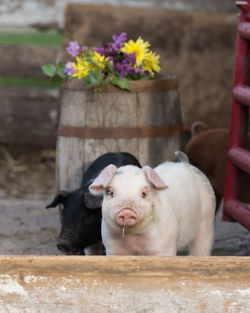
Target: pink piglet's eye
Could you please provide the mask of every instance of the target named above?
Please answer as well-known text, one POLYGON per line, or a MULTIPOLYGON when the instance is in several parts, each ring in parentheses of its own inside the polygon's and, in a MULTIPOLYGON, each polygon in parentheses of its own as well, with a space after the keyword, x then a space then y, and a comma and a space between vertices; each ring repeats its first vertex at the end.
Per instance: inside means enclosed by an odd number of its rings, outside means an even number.
POLYGON ((108 196, 113 197, 114 195, 114 191, 110 188, 108 188, 105 190, 105 194, 108 196))
POLYGON ((141 197, 145 199, 147 197, 148 193, 147 189, 144 189, 141 194, 141 197))

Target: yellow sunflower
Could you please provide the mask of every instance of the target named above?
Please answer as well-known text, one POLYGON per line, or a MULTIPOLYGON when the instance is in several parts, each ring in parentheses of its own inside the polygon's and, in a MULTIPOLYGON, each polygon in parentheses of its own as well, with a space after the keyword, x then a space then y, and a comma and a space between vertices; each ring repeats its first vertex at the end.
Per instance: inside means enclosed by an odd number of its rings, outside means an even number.
POLYGON ((145 57, 143 64, 143 71, 147 71, 150 72, 151 77, 154 77, 154 74, 160 71, 161 69, 159 64, 160 60, 160 56, 155 54, 154 52, 150 51, 145 57))
POLYGON ((148 49, 150 46, 149 42, 144 42, 144 41, 140 36, 136 41, 130 40, 127 42, 125 42, 123 48, 122 47, 121 51, 128 54, 135 53, 136 57, 136 65, 138 66, 142 65, 144 59, 148 52, 148 49))
POLYGON ((73 63, 72 64, 76 69, 76 73, 71 76, 76 78, 81 79, 87 76, 90 69, 90 67, 87 61, 86 61, 80 56, 76 56, 77 64, 73 63))
POLYGON ((92 61, 96 63, 97 64, 99 68, 103 69, 108 61, 108 58, 106 58, 97 52, 95 50, 92 58, 92 61))

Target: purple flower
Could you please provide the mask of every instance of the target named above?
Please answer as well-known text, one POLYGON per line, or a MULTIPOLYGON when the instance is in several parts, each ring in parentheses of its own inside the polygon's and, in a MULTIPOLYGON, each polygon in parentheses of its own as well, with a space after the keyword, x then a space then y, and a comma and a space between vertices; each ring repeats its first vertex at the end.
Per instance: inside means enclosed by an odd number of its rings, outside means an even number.
POLYGON ((150 73, 148 72, 143 71, 140 67, 135 67, 134 70, 134 75, 137 76, 150 76, 150 73))
POLYGON ((100 54, 106 57, 112 56, 114 54, 113 52, 112 45, 110 44, 103 43, 101 47, 96 47, 95 50, 100 54))
POLYGON ((64 73, 65 73, 69 76, 71 76, 77 72, 75 67, 71 62, 67 62, 65 65, 64 69, 64 73))
POLYGON ((113 62, 113 71, 121 78, 128 76, 133 76, 135 79, 141 76, 146 76, 150 73, 145 72, 140 68, 136 66, 136 54, 134 53, 129 54, 121 52, 121 47, 122 49, 123 44, 127 39, 127 34, 124 32, 119 35, 114 34, 112 38, 113 38, 114 42, 112 43, 103 43, 100 47, 96 47, 95 50, 100 54, 108 58, 113 62))
POLYGON ((131 65, 125 62, 118 62, 114 64, 114 71, 119 73, 120 78, 122 78, 130 74, 133 70, 133 69, 131 65))
POLYGON ((112 45, 112 48, 116 51, 120 50, 122 48, 124 40, 125 42, 127 38, 127 34, 124 32, 122 33, 118 36, 119 35, 114 34, 112 38, 113 38, 114 42, 112 45))
POLYGON ((114 41, 113 43, 102 43, 102 46, 98 47, 95 48, 96 51, 102 55, 111 59, 109 60, 113 60, 121 54, 121 52, 120 50, 123 45, 123 43, 126 39, 127 38, 127 34, 125 33, 121 33, 119 36, 115 34, 112 37, 114 41))
POLYGON ((135 67, 136 61, 136 57, 135 53, 129 54, 124 53, 122 59, 120 58, 122 57, 115 58, 113 59, 114 63, 114 71, 119 73, 120 78, 122 78, 128 75, 130 75, 136 78, 140 76, 146 76, 150 73, 145 72, 140 68, 139 67, 135 67))
POLYGON ((68 43, 70 44, 69 45, 66 49, 69 54, 74 57, 78 56, 81 52, 85 50, 85 47, 79 45, 77 41, 72 41, 68 43))
POLYGON ((105 48, 103 47, 96 47, 95 50, 97 52, 103 56, 105 56, 105 48))
POLYGON ((125 57, 125 59, 126 59, 128 63, 130 63, 134 65, 136 64, 136 54, 134 53, 128 54, 124 53, 125 57))

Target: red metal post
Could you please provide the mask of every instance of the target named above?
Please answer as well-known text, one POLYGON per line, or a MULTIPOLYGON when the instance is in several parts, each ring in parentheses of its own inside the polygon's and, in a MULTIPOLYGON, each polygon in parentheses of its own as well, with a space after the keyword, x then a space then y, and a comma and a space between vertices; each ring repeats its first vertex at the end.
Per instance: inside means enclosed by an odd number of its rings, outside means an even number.
POLYGON ((250 23, 250 0, 246 1, 237 1, 236 4, 240 10, 238 26, 237 45, 236 52, 235 71, 231 118, 229 144, 228 157, 226 173, 226 179, 224 197, 223 220, 237 221, 249 229, 250 229, 250 210, 239 201, 240 179, 240 168, 249 172, 250 170, 250 154, 244 149, 246 146, 246 142, 248 119, 248 111, 250 104, 250 23))

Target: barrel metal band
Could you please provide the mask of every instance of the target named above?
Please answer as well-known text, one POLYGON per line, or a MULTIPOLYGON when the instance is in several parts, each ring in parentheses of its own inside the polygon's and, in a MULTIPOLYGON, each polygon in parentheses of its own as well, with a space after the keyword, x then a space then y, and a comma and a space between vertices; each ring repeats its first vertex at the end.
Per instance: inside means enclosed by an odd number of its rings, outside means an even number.
POLYGON ((61 125, 59 126, 58 133, 59 136, 68 137, 72 137, 85 139, 89 138, 96 139, 103 139, 107 138, 116 139, 128 139, 132 138, 155 137, 174 136, 178 136, 182 134, 183 130, 183 124, 178 124, 180 125, 164 126, 137 127, 80 127, 61 125))

